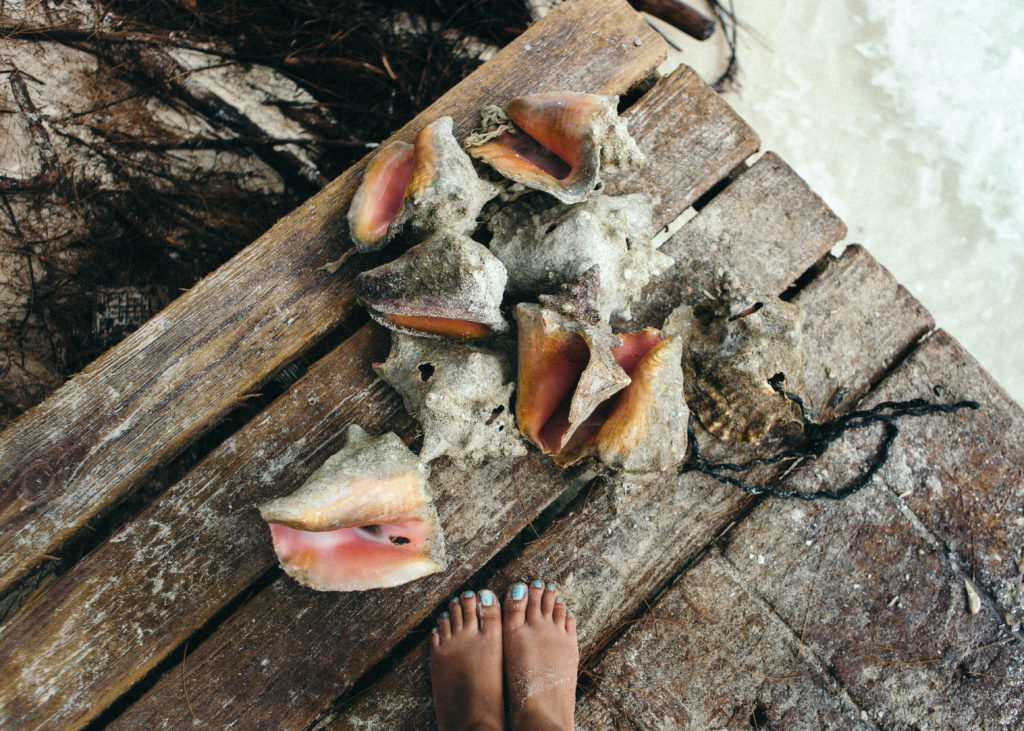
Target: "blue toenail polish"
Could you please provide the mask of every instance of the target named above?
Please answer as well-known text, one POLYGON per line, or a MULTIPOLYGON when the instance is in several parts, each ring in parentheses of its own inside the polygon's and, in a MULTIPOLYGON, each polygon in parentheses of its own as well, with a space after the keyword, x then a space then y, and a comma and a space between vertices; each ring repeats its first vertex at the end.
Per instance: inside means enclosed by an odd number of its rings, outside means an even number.
POLYGON ((558 603, 563 603, 563 599, 560 597, 556 597, 555 602, 558 603))
POLYGON ((491 606, 494 601, 494 596, 492 592, 485 589, 480 592, 479 595, 480 601, 483 606, 491 606))
POLYGON ((514 584, 512 592, 512 600, 520 600, 524 598, 526 593, 526 586, 523 584, 514 584))
POLYGON ((435 627, 431 629, 432 634, 436 634, 438 632, 438 628, 436 627, 435 627))
POLYGON ((445 618, 449 617, 449 612, 447 611, 443 611, 440 616, 443 618, 445 618))
POLYGON ((544 586, 543 582, 539 580, 535 580, 532 585, 536 588, 541 588, 544 586))
POLYGON ((463 598, 472 598, 474 594, 472 591, 466 590, 462 595, 463 598))
POLYGON ((545 587, 549 590, 553 591, 557 590, 556 589, 555 585, 550 583, 545 587))
POLYGON ((457 597, 453 597, 450 601, 450 603, 455 603, 459 601, 459 597, 455 596, 457 597))

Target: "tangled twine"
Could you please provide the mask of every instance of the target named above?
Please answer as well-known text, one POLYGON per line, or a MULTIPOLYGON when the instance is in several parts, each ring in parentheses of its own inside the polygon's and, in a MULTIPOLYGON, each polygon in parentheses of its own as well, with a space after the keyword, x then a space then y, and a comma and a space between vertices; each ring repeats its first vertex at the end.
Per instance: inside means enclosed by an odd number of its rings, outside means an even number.
POLYGON ((922 416, 935 413, 951 413, 967 408, 980 409, 979 401, 965 400, 946 405, 929 402, 920 398, 903 401, 886 401, 870 409, 853 411, 831 422, 819 423, 812 419, 801 397, 784 389, 781 380, 770 380, 773 389, 800 407, 804 425, 805 445, 798 449, 791 449, 770 457, 758 457, 742 463, 712 463, 700 454, 693 425, 688 426, 688 438, 693 447, 693 459, 676 469, 679 475, 696 471, 708 475, 721 482, 737 487, 751 495, 766 495, 777 498, 811 501, 821 499, 842 500, 864 488, 887 461, 891 446, 900 431, 895 421, 906 416, 922 416), (724 473, 744 471, 759 465, 771 465, 786 461, 821 456, 846 432, 867 427, 876 423, 884 423, 885 435, 871 465, 861 476, 839 489, 808 492, 775 488, 765 485, 752 485, 724 473))

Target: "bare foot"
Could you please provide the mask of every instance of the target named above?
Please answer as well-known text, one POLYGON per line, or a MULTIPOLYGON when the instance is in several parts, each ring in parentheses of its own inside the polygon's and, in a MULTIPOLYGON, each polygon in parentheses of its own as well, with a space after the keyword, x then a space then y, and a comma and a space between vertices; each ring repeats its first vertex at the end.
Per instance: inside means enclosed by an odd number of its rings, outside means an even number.
POLYGON ((488 590, 482 590, 477 597, 471 590, 452 600, 447 611, 443 612, 431 637, 430 675, 439 730, 503 729, 502 668, 502 632, 500 610, 494 594, 488 590))
POLYGON ((574 727, 575 694, 579 657, 575 621, 567 612, 566 606, 556 595, 555 586, 534 580, 528 588, 523 584, 513 585, 506 598, 502 630, 511 728, 535 731, 550 729, 568 730, 574 727))

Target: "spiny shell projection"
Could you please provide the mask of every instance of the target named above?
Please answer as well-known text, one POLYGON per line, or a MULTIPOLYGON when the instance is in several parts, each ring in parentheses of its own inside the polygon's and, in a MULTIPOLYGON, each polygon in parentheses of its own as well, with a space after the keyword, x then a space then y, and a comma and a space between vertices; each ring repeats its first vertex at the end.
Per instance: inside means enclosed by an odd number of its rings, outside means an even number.
POLYGON ((620 344, 607 328, 595 326, 566 318, 553 309, 530 303, 519 303, 514 311, 518 325, 518 380, 516 419, 522 433, 547 454, 559 453, 597 406, 629 384, 630 378, 612 355, 611 348, 620 344))
POLYGON ((504 111, 494 106, 483 107, 482 114, 484 130, 466 138, 464 145, 471 155, 489 164, 506 177, 554 196, 564 203, 577 203, 586 199, 599 183, 601 172, 639 166, 645 163, 645 158, 628 132, 626 121, 617 115, 617 97, 561 91, 520 96, 509 101, 504 111))
POLYGON ((419 458, 425 462, 445 454, 462 466, 471 466, 492 457, 521 456, 527 451, 514 426, 509 401, 514 388, 513 369, 509 357, 505 354, 468 345, 447 343, 394 333, 390 354, 385 362, 374 366, 374 370, 401 395, 407 412, 420 423, 423 430, 423 443, 419 458))
POLYGON ((526 198, 497 212, 487 224, 493 235, 489 248, 504 264, 509 273, 508 290, 514 293, 528 295, 551 291, 563 283, 572 282, 592 267, 597 266, 599 283, 598 309, 604 321, 617 312, 628 318, 629 303, 639 294, 646 283, 671 266, 674 260, 653 247, 652 201, 645 193, 619 196, 594 195, 584 203, 570 207, 546 204, 540 197, 526 198))
POLYGON ((393 432, 372 439, 357 425, 350 426, 346 446, 323 464, 295 493, 260 505, 261 517, 270 524, 274 548, 283 569, 296 581, 319 591, 348 591, 395 586, 446 568, 443 534, 426 483, 428 470, 393 432))
POLYGON ((506 330, 509 326, 499 311, 507 275, 504 265, 484 246, 463 235, 450 231, 440 231, 391 262, 361 273, 356 279, 356 292, 374 319, 390 329, 424 336, 458 338, 480 338, 506 330))
POLYGON ((799 406, 774 390, 769 382, 784 379, 786 391, 798 394, 804 391, 802 330, 804 315, 797 307, 774 296, 740 297, 732 293, 725 282, 720 298, 677 308, 667 320, 665 330, 681 337, 684 355, 683 364, 687 402, 708 431, 720 439, 758 443, 777 426, 803 422, 799 406))
POLYGON ((469 234, 476 228, 476 220, 484 204, 500 192, 497 186, 479 178, 469 158, 454 137, 452 117, 441 117, 421 130, 414 146, 401 142, 386 143, 369 162, 362 182, 353 199, 349 212, 350 235, 360 252, 380 249, 405 228, 420 236, 444 229, 469 234))

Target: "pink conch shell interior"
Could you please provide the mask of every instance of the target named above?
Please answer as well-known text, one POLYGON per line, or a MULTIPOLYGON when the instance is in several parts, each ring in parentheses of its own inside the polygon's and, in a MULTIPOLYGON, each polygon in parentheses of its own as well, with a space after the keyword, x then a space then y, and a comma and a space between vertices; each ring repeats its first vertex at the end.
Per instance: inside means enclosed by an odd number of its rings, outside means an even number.
POLYGON ((325 531, 306 531, 275 523, 270 524, 274 549, 282 565, 286 566, 289 574, 314 588, 345 591, 395 586, 438 570, 437 564, 429 558, 428 540, 437 528, 429 521, 414 519, 394 523, 342 528, 325 531))
POLYGON ((363 245, 373 245, 387 237, 389 227, 402 205, 406 190, 412 178, 415 152, 414 146, 403 142, 393 142, 383 146, 367 165, 362 184, 354 197, 351 205, 350 222, 353 235, 363 245))
POLYGON ((564 191, 558 196, 566 202, 577 202, 583 199, 595 183, 599 165, 597 146, 593 138, 592 119, 605 110, 603 98, 591 95, 566 92, 553 92, 514 98, 507 104, 506 113, 522 132, 505 131, 496 138, 470 148, 470 152, 510 177, 527 183, 531 181, 549 192, 564 191))

